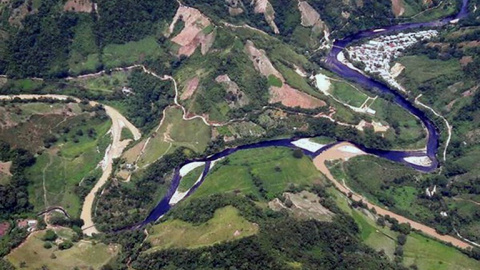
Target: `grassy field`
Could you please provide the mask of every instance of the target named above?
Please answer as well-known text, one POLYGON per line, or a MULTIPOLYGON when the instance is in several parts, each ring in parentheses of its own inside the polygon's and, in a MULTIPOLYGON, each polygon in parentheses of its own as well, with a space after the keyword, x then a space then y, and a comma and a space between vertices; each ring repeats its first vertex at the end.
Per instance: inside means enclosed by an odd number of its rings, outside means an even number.
POLYGON ((134 140, 134 136, 130 130, 131 129, 129 129, 125 127, 123 127, 121 131, 121 140, 128 140, 126 139, 134 140))
POLYGON ((292 69, 286 66, 279 61, 275 63, 275 65, 284 77, 286 81, 290 86, 314 96, 321 98, 322 96, 318 91, 314 89, 307 83, 306 79, 302 77, 298 74, 292 69))
POLYGON ((475 269, 480 269, 480 262, 470 258, 464 254, 452 247, 447 246, 434 240, 428 238, 417 233, 412 233, 407 237, 407 241, 404 247, 404 264, 408 266, 414 264, 418 266, 418 269, 424 270, 446 270, 475 269))
POLYGON ((144 155, 140 158, 139 163, 140 166, 151 163, 159 158, 163 155, 174 150, 176 147, 183 146, 191 149, 198 153, 202 153, 206 148, 210 140, 211 130, 209 126, 205 125, 201 119, 197 119, 186 121, 182 119, 182 112, 181 108, 171 107, 165 111, 165 118, 159 130, 151 139, 147 147, 144 155))
POLYGON ((256 196, 260 195, 259 183, 265 191, 266 198, 273 198, 281 193, 290 185, 305 186, 310 185, 316 182, 320 182, 323 178, 314 166, 311 160, 305 156, 300 159, 294 158, 292 154, 293 150, 281 147, 269 147, 269 148, 245 150, 239 151, 233 154, 216 164, 206 178, 204 182, 191 197, 196 197, 207 196, 214 193, 233 192, 240 192, 256 196), (254 183, 256 178, 257 184, 254 183))
POLYGON ((417 85, 435 78, 443 76, 451 76, 460 72, 461 72, 461 65, 457 60, 453 59, 447 61, 443 61, 438 59, 429 59, 427 56, 424 55, 420 56, 406 56, 398 58, 397 61, 404 65, 406 70, 401 74, 401 78, 407 80, 408 85, 417 85))
POLYGON ((147 239, 153 246, 149 251, 171 248, 196 248, 204 246, 210 246, 222 242, 235 240, 258 233, 258 226, 248 221, 240 215, 237 209, 231 206, 227 206, 216 210, 213 218, 205 223, 196 226, 186 222, 178 220, 169 220, 160 224, 153 226, 147 239))
POLYGON ((434 214, 430 209, 419 203, 419 199, 418 195, 423 192, 423 188, 419 188, 413 180, 404 180, 400 184, 395 183, 396 179, 402 179, 402 177, 411 176, 415 177, 420 176, 414 170, 405 166, 375 157, 371 156, 360 156, 351 159, 344 163, 337 163, 331 167, 332 174, 338 179, 344 179, 348 187, 357 192, 363 195, 370 201, 376 204, 392 208, 395 211, 415 219, 424 220, 430 220, 434 218, 434 214))
POLYGON ((351 106, 358 107, 359 107, 365 102, 368 97, 366 94, 356 89, 349 84, 345 82, 340 82, 334 81, 332 84, 330 92, 334 97, 343 102, 351 106))
POLYGON ((382 227, 376 224, 376 221, 370 215, 368 216, 363 212, 359 210, 351 208, 347 202, 347 198, 337 190, 331 186, 327 191, 334 196, 336 204, 345 212, 353 217, 353 218, 359 227, 360 231, 360 237, 363 242, 370 247, 378 251, 383 250, 390 259, 394 259, 394 253, 396 245, 397 245, 396 240, 398 233, 390 230, 388 227, 382 227))
POLYGON ((402 148, 413 149, 424 148, 426 141, 426 132, 422 124, 419 120, 402 108, 383 99, 377 98, 371 107, 372 109, 376 111, 375 118, 380 121, 385 121, 391 127, 385 134, 386 138, 393 142, 395 148, 402 148))
POLYGON ((280 87, 282 87, 283 84, 281 80, 274 75, 272 74, 268 76, 268 82, 269 86, 280 87))
POLYGON ((422 3, 426 2, 422 2, 413 0, 404 0, 404 5, 405 11, 402 17, 408 18, 417 15, 411 20, 418 22, 430 21, 436 19, 447 17, 449 15, 455 14, 456 10, 456 6, 458 2, 454 0, 441 1, 438 8, 427 10, 426 11, 427 7, 422 3))
POLYGON ((81 200, 75 192, 75 187, 80 183, 82 179, 94 173, 96 167, 99 161, 103 158, 104 152, 110 140, 110 136, 106 135, 111 123, 107 120, 96 118, 92 119, 78 117, 66 122, 71 129, 67 134, 63 134, 57 143, 41 153, 37 158, 36 164, 27 170, 27 176, 31 183, 29 187, 29 193, 30 201, 34 206, 35 211, 43 210, 47 206, 52 206, 56 205, 64 207, 72 216, 79 216, 79 212, 81 207, 81 200), (88 129, 94 130, 95 136, 91 137, 86 134, 88 129), (46 202, 44 196, 44 187, 47 193, 46 202), (80 137, 80 130, 85 133, 80 137))
MULTIPOLYGON (((94 243, 87 241, 82 241, 75 243, 70 249, 62 250, 58 249, 55 245, 49 249, 43 248, 44 242, 42 238, 46 232, 40 231, 34 233, 18 248, 5 257, 16 267, 23 269, 41 269, 42 266, 46 266, 50 269, 76 269, 75 267, 82 269, 90 269, 87 267, 92 267, 92 269, 99 269, 117 255, 119 250, 119 246, 108 246, 102 243, 94 243), (19 267, 24 263, 26 267, 19 267)), ((73 232, 69 229, 55 229, 60 238, 68 238, 73 232)))
POLYGON ((154 37, 148 37, 141 40, 129 42, 125 44, 119 45, 115 44, 111 44, 106 46, 103 51, 103 59, 105 67, 108 68, 131 65, 137 63, 139 63, 147 59, 157 57, 163 54, 163 49, 159 45, 154 37))
POLYGON ((10 183, 11 177, 10 175, 5 174, 1 172, 0 173, 0 185, 5 185, 9 183, 10 183))
POLYGON ((112 94, 116 90, 120 90, 128 84, 128 79, 130 72, 128 71, 116 71, 109 74, 105 74, 101 76, 97 77, 90 78, 84 79, 77 79, 74 81, 74 85, 78 85, 88 90, 88 91, 97 92, 104 94, 112 94))
POLYGON ((190 189, 193 185, 199 178, 202 174, 204 170, 205 166, 203 165, 199 167, 198 167, 191 171, 181 179, 181 180, 178 187, 178 191, 183 192, 184 192, 190 189))
POLYGON ((70 72, 75 75, 79 74, 83 72, 94 72, 101 66, 99 54, 99 49, 95 42, 95 36, 92 28, 94 24, 87 14, 84 16, 80 16, 79 21, 74 31, 74 37, 72 41, 72 49, 70 53, 68 64, 70 69, 70 72))
MULTIPOLYGON (((418 233, 412 232, 407 237, 407 241, 403 248, 404 252, 404 265, 408 267, 414 264, 421 270, 474 269, 479 269, 480 262, 470 258, 456 249, 424 236, 418 233)), ((350 208, 348 204, 345 196, 333 188, 329 188, 328 192, 334 196, 337 204, 341 209, 353 217, 360 230, 360 237, 364 243, 378 251, 384 250, 389 258, 393 259, 398 232, 391 231, 388 227, 382 227, 376 224, 374 220, 358 210, 350 208)))

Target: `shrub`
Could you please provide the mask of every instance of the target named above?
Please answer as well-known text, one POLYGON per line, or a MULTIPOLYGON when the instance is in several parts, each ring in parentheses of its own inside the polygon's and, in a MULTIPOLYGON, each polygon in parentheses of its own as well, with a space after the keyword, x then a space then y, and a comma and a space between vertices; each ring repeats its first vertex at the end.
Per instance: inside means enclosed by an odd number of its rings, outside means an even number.
POLYGON ((303 151, 300 149, 295 149, 293 152, 293 157, 298 158, 296 159, 301 159, 303 156, 303 151))
POLYGON ((43 237, 43 240, 46 241, 55 241, 58 237, 56 233, 52 230, 48 229, 43 237))

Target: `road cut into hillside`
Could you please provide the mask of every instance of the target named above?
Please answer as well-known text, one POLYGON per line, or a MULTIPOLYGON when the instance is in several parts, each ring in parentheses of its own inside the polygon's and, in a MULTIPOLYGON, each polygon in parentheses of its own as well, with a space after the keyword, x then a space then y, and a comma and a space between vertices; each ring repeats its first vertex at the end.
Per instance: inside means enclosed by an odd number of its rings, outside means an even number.
POLYGON ((325 164, 326 161, 340 159, 345 160, 360 155, 365 155, 366 153, 362 151, 352 144, 346 142, 338 144, 322 153, 314 158, 314 164, 318 170, 322 172, 335 186, 340 191, 347 196, 351 195, 351 200, 362 201, 367 205, 369 209, 374 209, 378 215, 384 216, 388 215, 391 217, 396 219, 400 223, 409 223, 412 229, 418 230, 431 237, 446 243, 450 243, 455 246, 464 249, 473 247, 472 245, 466 242, 449 235, 442 235, 437 233, 435 229, 414 221, 368 202, 366 198, 354 192, 347 187, 336 180, 331 173, 325 164))
MULTIPOLYGON (((112 142, 107 149, 104 158, 101 162, 103 172, 100 178, 86 197, 82 207, 81 216, 80 216, 84 221, 84 225, 82 229, 85 234, 90 236, 94 233, 98 233, 98 230, 96 229, 92 219, 92 209, 96 194, 107 181, 112 172, 113 166, 113 159, 120 157, 123 151, 130 141, 131 140, 121 140, 121 132, 124 127, 129 129, 133 135, 135 140, 139 140, 141 137, 141 132, 119 112, 110 106, 102 105, 112 122, 112 125, 109 131, 112 137, 112 142)), ((24 95, 9 95, 0 96, 0 100, 12 100, 17 98, 25 100, 32 99, 39 99, 46 98, 60 100, 65 100, 70 99, 76 102, 80 102, 80 99, 64 95, 56 95, 52 94, 40 95, 34 95, 26 94, 24 95)), ((89 104, 93 106, 100 105, 100 103, 94 101, 90 101, 89 104)))

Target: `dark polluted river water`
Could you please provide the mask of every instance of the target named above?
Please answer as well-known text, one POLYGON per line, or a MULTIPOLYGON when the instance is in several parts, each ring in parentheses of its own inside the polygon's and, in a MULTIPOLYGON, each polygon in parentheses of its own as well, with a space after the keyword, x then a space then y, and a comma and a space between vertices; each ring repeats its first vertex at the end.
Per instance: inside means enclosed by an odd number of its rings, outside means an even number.
MULTIPOLYGON (((352 81, 368 89, 376 89, 394 96, 394 102, 421 120, 428 132, 426 151, 394 151, 374 149, 367 148, 361 145, 353 144, 364 152, 396 162, 400 162, 422 172, 430 172, 434 170, 438 167, 438 161, 436 156, 439 145, 439 136, 438 131, 432 122, 423 111, 420 110, 396 91, 392 89, 385 84, 377 81, 351 69, 337 59, 337 55, 343 51, 349 44, 359 40, 376 36, 387 35, 394 32, 412 30, 420 28, 434 28, 444 26, 450 23, 452 20, 461 19, 468 15, 468 0, 462 0, 462 7, 457 15, 429 22, 401 24, 382 28, 382 32, 375 29, 360 31, 341 40, 336 40, 332 49, 328 55, 326 61, 328 69, 346 80, 352 81), (429 157, 432 162, 429 166, 421 166, 406 162, 403 158, 425 156, 425 153, 429 157)), ((302 138, 292 138, 290 139, 283 139, 260 142, 227 149, 204 159, 187 161, 179 167, 175 169, 174 176, 170 187, 167 193, 150 213, 143 222, 132 226, 129 228, 139 228, 149 223, 155 222, 171 208, 170 201, 172 197, 177 189, 181 179, 180 170, 184 165, 193 162, 205 162, 205 168, 200 179, 188 192, 185 197, 191 195, 203 182, 209 171, 211 166, 214 161, 228 156, 240 150, 280 146, 292 148, 297 148, 292 142, 302 138)), ((304 149, 305 154, 313 158, 325 151, 339 142, 324 146, 315 152, 310 152, 304 149)))

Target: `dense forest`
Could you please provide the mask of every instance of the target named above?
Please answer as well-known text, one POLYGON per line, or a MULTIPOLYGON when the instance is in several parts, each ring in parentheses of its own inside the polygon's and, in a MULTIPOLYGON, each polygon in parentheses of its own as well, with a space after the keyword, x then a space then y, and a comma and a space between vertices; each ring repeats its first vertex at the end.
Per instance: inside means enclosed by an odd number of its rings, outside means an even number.
MULTIPOLYGON (((360 242, 357 236, 359 229, 351 217, 345 215, 337 209, 333 209, 337 213, 334 222, 319 222, 314 220, 302 221, 291 218, 285 213, 259 209, 253 202, 244 197, 236 195, 215 195, 211 197, 195 199, 174 209, 165 219, 175 218, 195 223, 204 222, 210 218, 215 210, 226 205, 234 205, 244 217, 260 225, 260 234, 234 241, 196 249, 176 249, 160 251, 152 253, 142 253, 133 261, 132 266, 137 269, 181 269, 216 268, 227 269, 233 267, 237 269, 290 269, 289 263, 293 262, 300 263, 304 269, 401 269, 402 267, 389 262, 387 258, 372 250, 360 242)), ((148 246, 137 250, 145 250, 148 246)))
POLYGON ((179 148, 171 154, 166 155, 151 165, 142 173, 133 175, 131 183, 120 183, 114 179, 106 184, 103 190, 104 195, 99 198, 96 210, 95 222, 101 231, 109 232, 127 227, 140 222, 145 218, 158 200, 164 196, 170 185, 173 173, 173 169, 180 165, 189 157, 185 153, 192 153, 184 148, 179 148))
MULTIPOLYGON (((178 3, 174 1, 154 1, 150 0, 144 1, 121 0, 115 1, 98 1, 97 10, 89 14, 84 14, 72 12, 61 12, 61 7, 58 0, 41 1, 38 11, 28 15, 23 19, 21 28, 9 27, 10 37, 6 42, 6 47, 2 53, 7 57, 0 62, 0 73, 16 78, 33 77, 56 78, 64 78, 70 74, 68 64, 73 52, 81 53, 82 47, 75 43, 74 38, 77 32, 84 31, 94 36, 93 49, 88 49, 82 53, 99 53, 104 46, 111 44, 122 44, 132 41, 136 41, 150 35, 156 35, 166 24, 170 22, 176 10, 178 3)), ((103 65, 98 65, 96 69, 101 69, 103 65)))
POLYGON ((21 149, 10 149, 10 145, 4 142, 0 142, 0 161, 12 161, 12 165, 10 169, 12 176, 10 183, 6 185, 0 185, 0 219, 7 219, 13 215, 26 212, 31 208, 28 201, 28 191, 27 193, 28 182, 24 175, 25 168, 32 166, 35 162, 34 156, 28 151, 21 149))

